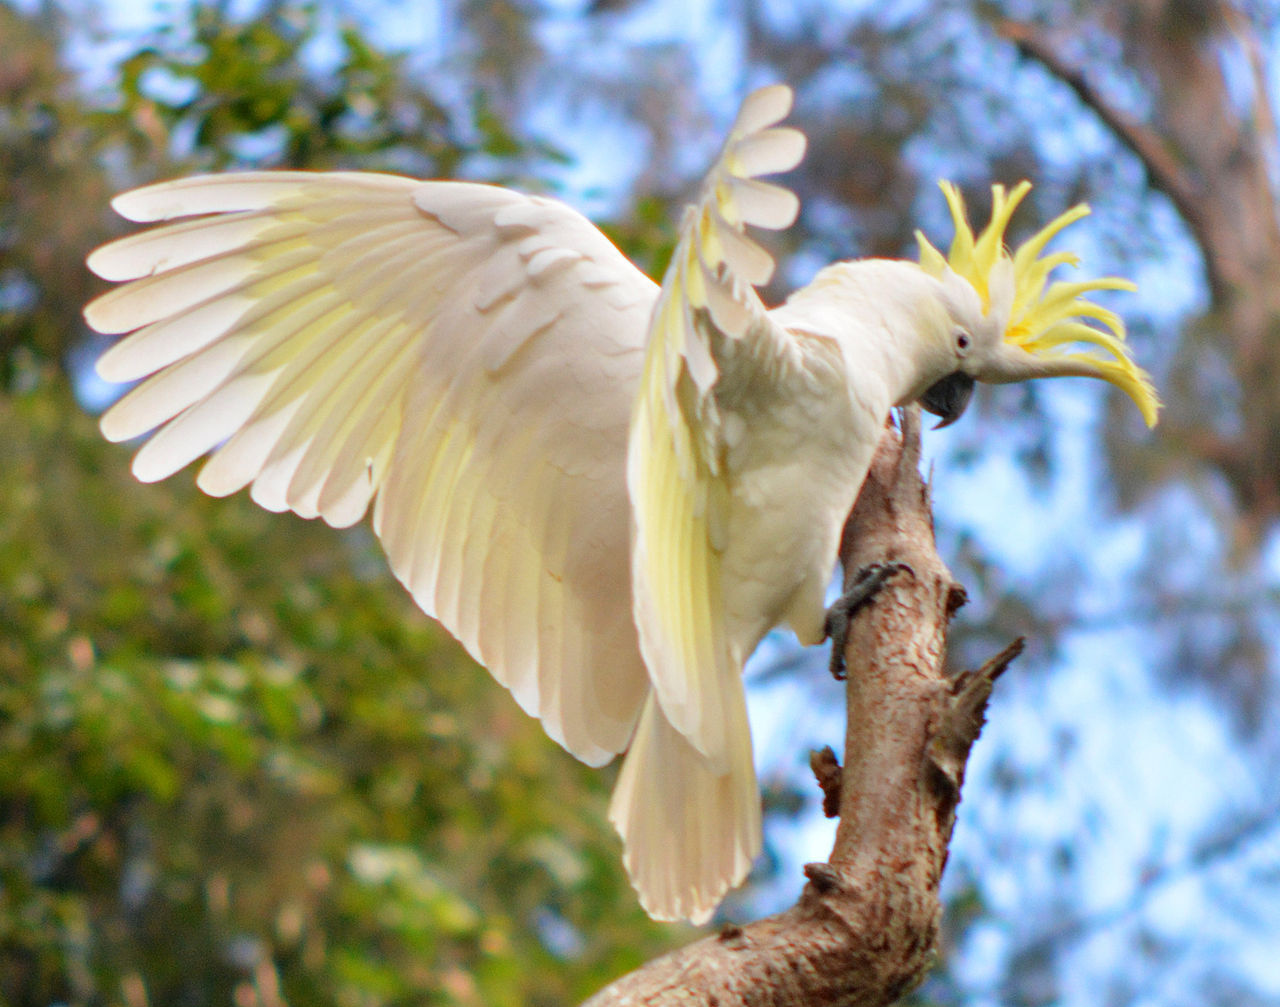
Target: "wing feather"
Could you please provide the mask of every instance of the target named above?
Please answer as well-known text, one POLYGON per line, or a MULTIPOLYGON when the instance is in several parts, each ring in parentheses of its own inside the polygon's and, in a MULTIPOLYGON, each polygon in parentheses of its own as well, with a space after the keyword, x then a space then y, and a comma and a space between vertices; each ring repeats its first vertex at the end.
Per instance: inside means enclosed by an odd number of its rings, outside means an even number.
POLYGON ((397 576, 574 755, 599 764, 626 746, 647 687, 629 604, 629 524, 624 461, 632 401, 643 364, 643 342, 657 291, 584 217, 553 201, 470 183, 427 182, 371 174, 278 172, 184 179, 125 193, 112 204, 124 217, 141 222, 177 221, 106 245, 88 260, 97 273, 122 284, 86 307, 86 320, 99 331, 127 335, 102 357, 99 370, 106 379, 144 380, 103 416, 104 432, 120 441, 155 431, 134 460, 139 476, 158 480, 211 451, 197 482, 205 491, 222 495, 247 487, 260 505, 347 526, 374 504, 374 527, 397 576))
POLYGON ((243 249, 255 243, 268 228, 278 230, 280 225, 271 214, 258 211, 207 220, 197 220, 144 232, 121 239, 90 254, 86 262, 91 270, 103 278, 115 282, 126 281, 164 272, 243 249))
POLYGON ((398 176, 361 172, 335 172, 322 175, 303 171, 281 171, 197 176, 151 185, 119 195, 112 200, 112 207, 127 220, 149 223, 212 213, 238 212, 264 209, 277 210, 280 205, 296 197, 299 188, 327 184, 353 195, 375 196, 383 193, 400 194, 407 184, 419 184, 398 176))
MULTIPOLYGON (((293 475, 316 428, 353 363, 360 358, 363 346, 381 340, 396 327, 391 321, 365 318, 336 304, 330 317, 308 321, 308 328, 319 323, 321 331, 313 331, 290 347, 295 354, 284 363, 269 393, 262 398, 253 418, 210 458, 200 476, 202 489, 206 478, 226 484, 227 493, 251 484, 254 501, 276 512, 295 508, 302 514, 302 501, 289 502, 288 493, 293 475), (230 445, 248 441, 270 449, 263 452, 238 447, 234 453, 228 451, 230 445), (276 417, 287 412, 288 421, 280 425, 276 417)), ((309 508, 305 516, 317 516, 309 508)))
POLYGON ((739 680, 725 709, 731 718, 733 744, 725 772, 716 772, 693 746, 667 722, 660 707, 651 700, 642 713, 634 741, 625 758, 609 807, 609 817, 625 841, 624 861, 645 909, 655 918, 668 920, 691 919, 696 925, 707 922, 727 890, 743 881, 761 850, 761 806, 752 757, 743 686, 739 680))
POLYGON ((112 345, 97 361, 96 369, 100 377, 109 382, 122 383, 135 381, 184 358, 212 343, 240 320, 253 303, 252 299, 229 294, 191 310, 185 314, 147 325, 112 345))
POLYGON ((735 706, 745 644, 729 638, 721 579, 721 554, 731 494, 715 396, 719 354, 727 341, 749 339, 778 345, 763 348, 776 353, 789 352, 788 335, 769 320, 751 285, 767 282, 774 270, 773 258, 745 234, 745 224, 781 229, 793 221, 799 203, 788 190, 753 178, 755 173, 793 168, 803 154, 804 137, 792 129, 772 127, 790 111, 791 89, 781 86, 759 90, 746 99, 719 159, 706 180, 699 203, 687 212, 654 316, 629 441, 628 482, 634 515, 632 570, 635 618, 645 659, 665 718, 722 774, 738 757, 735 706))
MULTIPOLYGON (((145 277, 109 292, 91 303, 86 310, 86 319, 93 328, 104 334, 124 333, 172 317, 210 299, 237 289, 254 275, 253 263, 228 257, 195 263, 170 272, 145 277)), ((297 260, 283 257, 274 263, 279 271, 291 270, 297 260)))
POLYGON ((730 186, 730 198, 735 206, 741 207, 739 222, 769 229, 785 229, 795 220, 799 209, 799 198, 788 189, 753 178, 734 178, 730 186))
POLYGON ((792 169, 801 161, 805 153, 806 141, 804 134, 798 130, 786 127, 764 128, 744 136, 737 144, 733 152, 738 173, 747 178, 784 172, 792 169))

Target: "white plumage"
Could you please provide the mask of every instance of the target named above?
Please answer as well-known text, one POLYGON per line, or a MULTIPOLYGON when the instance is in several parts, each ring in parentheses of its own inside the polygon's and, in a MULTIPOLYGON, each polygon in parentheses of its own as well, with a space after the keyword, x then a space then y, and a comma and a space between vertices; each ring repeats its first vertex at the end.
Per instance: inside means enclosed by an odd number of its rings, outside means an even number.
MULTIPOLYGON (((799 208, 793 193, 756 177, 792 169, 804 153, 803 135, 775 124, 790 111, 791 90, 778 85, 749 95, 682 233, 661 289, 643 275, 584 217, 561 203, 483 185, 368 174, 283 172, 201 177, 154 185, 117 197, 114 208, 135 222, 174 222, 109 244, 89 256, 92 270, 121 285, 86 307, 87 322, 102 333, 129 333, 98 361, 104 379, 141 382, 102 417, 105 436, 122 441, 155 431, 133 461, 140 480, 162 479, 209 453, 197 483, 214 496, 248 488, 259 505, 348 526, 368 512, 396 576, 569 752, 596 765, 629 748, 609 813, 625 843, 625 864, 647 910, 657 917, 706 920, 727 889, 743 880, 760 848, 760 808, 740 669, 769 628, 786 621, 806 643, 822 639, 824 593, 841 531, 891 406, 921 397, 949 374, 1006 380, 1056 372, 1042 358, 1005 343, 1008 314, 982 304, 981 278, 900 262, 839 263, 780 308, 767 312, 752 288, 771 278, 773 259, 746 235, 744 227, 786 228, 799 208)), ((1076 353, 1066 373, 1089 373, 1076 353)))

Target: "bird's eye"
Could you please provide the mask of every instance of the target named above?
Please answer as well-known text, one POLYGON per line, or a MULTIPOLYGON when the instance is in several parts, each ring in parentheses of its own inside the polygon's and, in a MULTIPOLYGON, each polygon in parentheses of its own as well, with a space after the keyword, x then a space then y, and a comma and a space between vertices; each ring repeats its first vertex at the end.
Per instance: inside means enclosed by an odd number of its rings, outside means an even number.
POLYGON ((963 330, 957 330, 955 337, 956 345, 957 349, 962 352, 968 349, 970 345, 970 337, 968 333, 963 330))

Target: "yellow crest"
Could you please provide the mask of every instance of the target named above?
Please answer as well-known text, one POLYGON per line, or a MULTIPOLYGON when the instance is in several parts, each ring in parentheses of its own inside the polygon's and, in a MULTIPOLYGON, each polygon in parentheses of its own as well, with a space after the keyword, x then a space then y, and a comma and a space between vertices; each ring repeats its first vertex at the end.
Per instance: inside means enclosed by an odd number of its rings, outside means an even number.
POLYGON ((1052 237, 1090 212, 1088 206, 1080 203, 1057 217, 1010 255, 1003 240, 1011 216, 1032 185, 1024 180, 1007 193, 1003 185, 993 185, 992 217, 988 225, 975 238, 958 188, 950 182, 940 182, 956 228, 948 255, 944 257, 919 231, 915 232, 921 249, 920 268, 939 278, 948 268, 971 284, 980 297, 984 312, 998 311, 1005 315, 1004 341, 1067 373, 1088 373, 1118 386, 1135 401, 1149 427, 1155 424, 1160 403, 1148 374, 1135 364, 1124 341, 1126 327, 1117 314, 1082 296, 1096 290, 1136 290, 1132 282, 1115 276, 1077 282, 1048 282, 1049 274, 1060 265, 1077 265, 1080 259, 1069 250, 1042 255, 1052 237), (1062 348, 1082 343, 1102 351, 1066 351, 1062 348), (1082 319, 1091 319, 1099 325, 1089 325, 1082 319))

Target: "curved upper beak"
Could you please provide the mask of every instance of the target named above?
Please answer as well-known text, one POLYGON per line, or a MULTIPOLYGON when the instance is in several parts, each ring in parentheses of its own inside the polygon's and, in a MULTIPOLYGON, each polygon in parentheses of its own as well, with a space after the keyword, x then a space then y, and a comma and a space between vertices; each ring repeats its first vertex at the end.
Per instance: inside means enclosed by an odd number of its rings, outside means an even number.
POLYGON ((961 372, 954 372, 928 388, 921 396, 919 401, 926 410, 940 417, 941 421, 933 429, 939 429, 950 425, 960 418, 972 396, 975 383, 975 378, 961 372))

